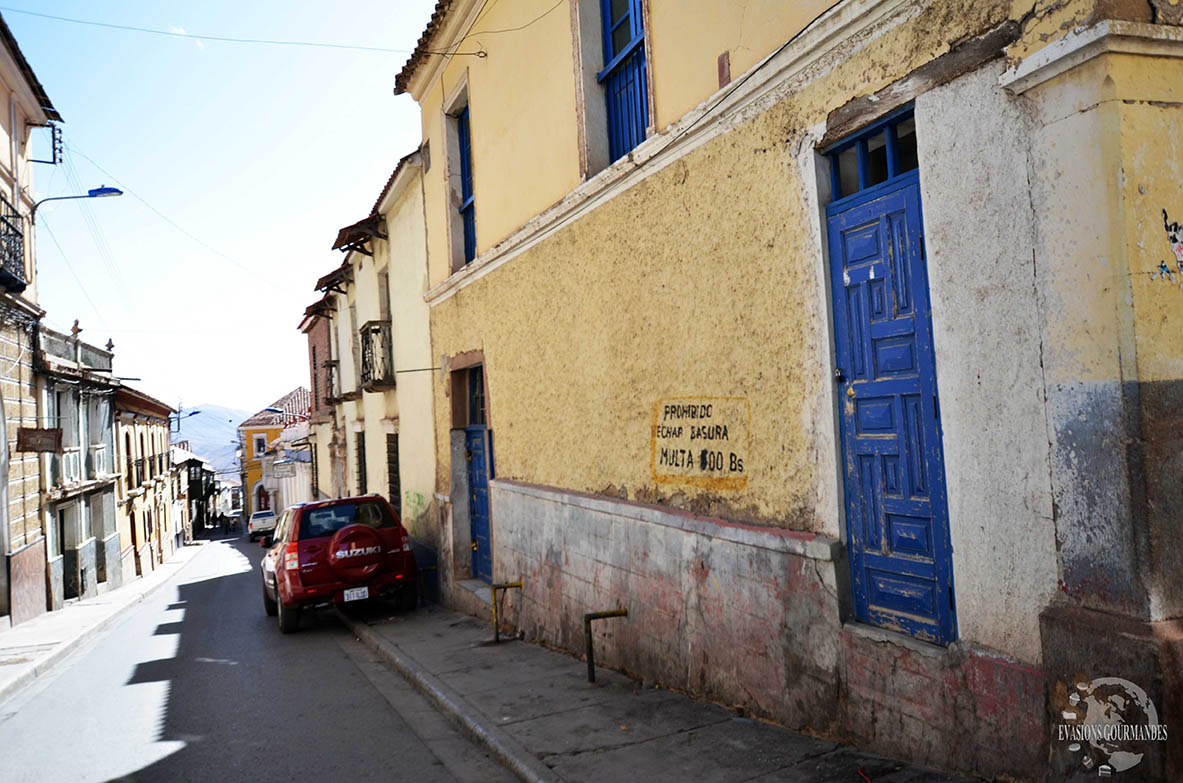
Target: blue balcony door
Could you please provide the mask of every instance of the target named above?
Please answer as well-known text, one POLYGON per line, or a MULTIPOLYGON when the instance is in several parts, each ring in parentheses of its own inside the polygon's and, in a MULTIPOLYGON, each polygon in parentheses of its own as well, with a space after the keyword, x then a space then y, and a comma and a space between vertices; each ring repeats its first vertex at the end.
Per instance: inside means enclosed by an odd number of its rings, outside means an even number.
POLYGON ((831 204, 827 210, 838 381, 847 528, 855 611, 859 620, 945 645, 956 636, 950 541, 929 298, 922 238, 921 207, 917 172, 913 170, 831 204))

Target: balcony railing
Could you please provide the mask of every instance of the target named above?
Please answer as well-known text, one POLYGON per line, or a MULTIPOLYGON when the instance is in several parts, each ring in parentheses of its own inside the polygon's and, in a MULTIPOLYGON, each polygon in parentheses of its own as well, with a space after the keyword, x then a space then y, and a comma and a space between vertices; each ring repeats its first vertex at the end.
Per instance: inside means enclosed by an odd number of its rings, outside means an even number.
POLYGON ((10 202, 0 194, 0 286, 11 293, 22 293, 27 286, 23 237, 22 218, 10 202))
POLYGON ((324 397, 324 402, 328 404, 332 404, 340 400, 341 395, 341 391, 339 379, 339 364, 337 360, 325 360, 322 365, 324 397))
POLYGON ((361 370, 360 377, 362 388, 368 391, 379 388, 395 386, 395 377, 392 350, 391 324, 389 320, 368 321, 360 330, 361 346, 361 370))

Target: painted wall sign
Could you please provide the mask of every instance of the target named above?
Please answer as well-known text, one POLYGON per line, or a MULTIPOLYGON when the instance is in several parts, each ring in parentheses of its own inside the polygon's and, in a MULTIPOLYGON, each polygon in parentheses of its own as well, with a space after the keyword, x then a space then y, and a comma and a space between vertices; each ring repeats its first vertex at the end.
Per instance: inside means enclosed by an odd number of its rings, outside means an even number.
POLYGON ((748 484, 749 435, 751 415, 749 399, 736 397, 674 397, 658 399, 653 406, 651 438, 651 476, 657 483, 680 484, 713 489, 741 489, 748 484))
POLYGON ((58 428, 18 428, 17 451, 34 452, 43 452, 60 453, 62 449, 62 430, 58 428))

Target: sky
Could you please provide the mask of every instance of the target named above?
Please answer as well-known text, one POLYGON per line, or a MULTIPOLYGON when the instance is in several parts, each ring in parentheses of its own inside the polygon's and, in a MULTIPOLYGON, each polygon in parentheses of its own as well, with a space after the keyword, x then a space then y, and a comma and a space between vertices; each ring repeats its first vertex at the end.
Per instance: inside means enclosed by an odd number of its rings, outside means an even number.
MULTIPOLYGON (((36 198, 79 194, 102 184, 122 188, 122 197, 49 202, 38 209, 36 231, 39 299, 48 327, 67 332, 77 318, 85 341, 100 346, 114 340, 115 375, 134 378, 126 383, 175 406, 211 403, 255 412, 308 380, 307 338, 297 329, 305 307, 317 300, 314 281, 341 263, 341 253, 330 250, 338 228, 366 217, 399 158, 416 148, 421 138, 418 108, 409 95, 393 96, 394 80, 429 19, 435 0, 350 0, 339 4, 269 0, 114 2, 0 0, 0 11, 63 121, 64 163, 33 166, 36 198), (198 40, 193 35, 339 44, 400 50, 394 52, 198 40), (86 21, 183 33, 190 37, 166 36, 65 22, 24 14, 21 10, 86 21)), ((33 130, 35 158, 50 158, 49 132, 33 130)))

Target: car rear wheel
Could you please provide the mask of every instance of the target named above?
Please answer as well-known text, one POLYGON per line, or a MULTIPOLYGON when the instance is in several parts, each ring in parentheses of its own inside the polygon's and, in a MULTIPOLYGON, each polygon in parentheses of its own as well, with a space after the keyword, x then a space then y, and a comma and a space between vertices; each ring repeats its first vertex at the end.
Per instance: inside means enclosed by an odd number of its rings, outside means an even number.
POLYGON ((276 616, 278 611, 277 602, 268 596, 265 586, 262 589, 262 595, 264 608, 267 616, 276 616))
POLYGON ((281 601, 277 601, 278 624, 281 632, 285 634, 295 633, 299 628, 300 616, 300 609, 296 607, 286 607, 281 601))

